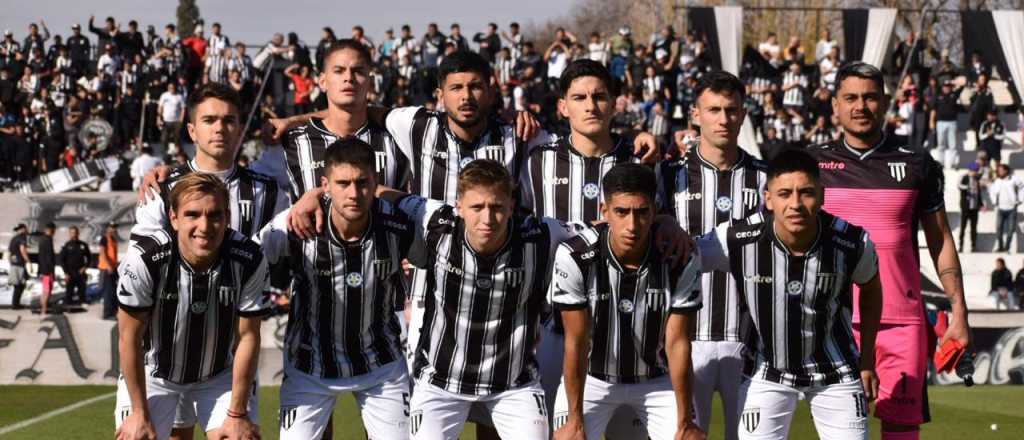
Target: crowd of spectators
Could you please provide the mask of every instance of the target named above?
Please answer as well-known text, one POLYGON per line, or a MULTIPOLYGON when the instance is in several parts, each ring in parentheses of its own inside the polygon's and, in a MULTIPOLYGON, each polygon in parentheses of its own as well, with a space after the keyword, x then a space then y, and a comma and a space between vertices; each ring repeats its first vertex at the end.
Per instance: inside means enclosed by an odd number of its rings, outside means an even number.
MULTIPOLYGON (((262 47, 231 40, 218 23, 198 25, 191 35, 180 35, 170 23, 160 33, 150 24, 143 33, 133 19, 125 29, 111 16, 100 25, 90 16, 85 34, 77 23, 66 38, 52 34, 43 22, 29 24, 28 34, 19 40, 8 30, 0 44, 0 178, 7 182, 21 181, 91 158, 130 151, 151 163, 186 159, 179 149, 184 133, 185 99, 190 91, 204 82, 227 82, 243 96, 243 115, 256 108, 243 152, 250 159, 259 152, 258 135, 263 119, 308 112, 326 105, 316 83, 324 51, 340 37, 328 26, 315 46, 306 46, 295 33, 276 34, 262 47), (107 122, 110 133, 104 140, 81 127, 93 119, 107 122), (163 157, 152 159, 144 146, 155 142, 163 146, 163 157), (261 86, 267 90, 256 103, 261 86)), ((434 108, 435 70, 445 56, 457 50, 476 50, 493 63, 501 115, 512 119, 516 111, 529 111, 552 132, 565 130, 557 112, 557 79, 570 61, 584 57, 606 64, 615 79, 613 132, 622 133, 645 129, 669 147, 683 144, 695 134, 688 120, 694 83, 714 64, 705 38, 690 31, 680 35, 669 25, 647 38, 635 37, 629 27, 579 36, 561 27, 550 36, 526 36, 515 22, 503 30, 492 22, 474 35, 463 34, 460 24, 451 24, 445 33, 434 23, 418 38, 409 26, 386 30, 379 44, 370 39, 360 25, 352 27, 350 37, 367 45, 374 57, 372 102, 384 106, 422 105, 434 108), (534 42, 551 40, 544 48, 534 42)), ((833 118, 831 101, 836 71, 844 61, 838 41, 826 30, 809 54, 796 36, 783 46, 775 34, 745 51, 741 75, 749 91, 745 105, 764 156, 769 158, 781 148, 832 141, 840 135, 833 118)), ((894 63, 898 72, 909 62, 909 74, 896 90, 888 127, 891 135, 907 137, 915 145, 932 147, 937 157, 953 167, 964 136, 956 127, 955 118, 966 110, 980 146, 997 163, 1000 158, 1003 131, 988 83, 989 67, 975 54, 968 65, 958 69, 945 52, 936 55, 912 34, 896 48, 894 63), (969 89, 969 105, 959 97, 969 89)), ((133 166, 126 166, 115 188, 131 186, 133 166)), ((680 153, 677 148, 665 148, 668 155, 680 153)))

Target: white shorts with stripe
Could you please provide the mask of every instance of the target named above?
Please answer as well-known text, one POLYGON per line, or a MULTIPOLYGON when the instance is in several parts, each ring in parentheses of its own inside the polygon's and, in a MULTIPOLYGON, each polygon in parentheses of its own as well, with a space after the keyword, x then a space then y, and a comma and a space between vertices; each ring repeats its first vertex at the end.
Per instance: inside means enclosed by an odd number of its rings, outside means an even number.
POLYGON ((691 353, 693 368, 693 380, 692 384, 695 419, 698 425, 707 433, 712 419, 712 408, 713 396, 716 391, 721 395, 723 405, 725 428, 725 440, 733 440, 737 438, 736 428, 742 408, 740 400, 740 384, 744 381, 743 370, 744 361, 743 356, 744 344, 739 342, 721 341, 692 341, 691 346, 691 353))
POLYGON ((339 393, 353 392, 369 439, 407 439, 410 391, 405 362, 399 360, 380 367, 364 375, 342 379, 326 380, 303 373, 286 364, 285 377, 281 387, 280 439, 305 439, 320 438, 334 409, 339 393))
MULTIPOLYGON (((196 421, 205 433, 218 428, 224 423, 231 400, 232 370, 227 370, 205 381, 184 385, 153 377, 151 369, 146 367, 146 391, 147 403, 151 419, 159 439, 165 439, 170 436, 179 404, 193 407, 196 421)), ((131 413, 131 399, 122 376, 118 381, 115 408, 115 429, 120 427, 123 422, 131 413)), ((248 403, 248 414, 253 423, 258 423, 258 409, 257 395, 254 387, 248 403)))
MULTIPOLYGON (((608 432, 609 423, 618 412, 624 408, 634 411, 640 419, 640 427, 644 427, 652 440, 673 440, 678 424, 675 394, 668 374, 644 382, 633 384, 614 384, 602 381, 591 376, 586 378, 583 403, 584 431, 588 439, 599 439, 608 432)), ((568 402, 563 383, 558 390, 555 406, 554 421, 554 430, 565 424, 568 412, 568 402)), ((646 438, 644 437, 625 437, 629 438, 646 438)))
POLYGON ((738 429, 738 438, 742 440, 780 440, 788 438, 790 426, 798 401, 802 399, 808 400, 816 429, 820 438, 830 440, 868 440, 868 408, 861 381, 798 389, 759 379, 746 379, 741 386, 741 398, 744 402, 738 429))
POLYGON ((490 414, 490 419, 502 439, 546 440, 549 434, 548 413, 543 390, 538 381, 521 387, 484 396, 475 396, 452 393, 423 381, 417 380, 412 399, 410 420, 409 420, 411 440, 453 440, 459 438, 472 406, 481 404, 490 414))

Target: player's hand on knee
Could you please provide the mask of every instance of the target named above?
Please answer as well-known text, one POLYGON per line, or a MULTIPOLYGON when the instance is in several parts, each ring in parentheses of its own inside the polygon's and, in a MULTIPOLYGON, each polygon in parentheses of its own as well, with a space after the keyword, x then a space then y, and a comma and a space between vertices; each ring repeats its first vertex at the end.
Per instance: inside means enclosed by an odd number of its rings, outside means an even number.
POLYGON ((553 436, 553 440, 585 440, 586 437, 582 421, 570 421, 555 431, 553 436))
POLYGON ((145 203, 149 200, 156 197, 160 194, 160 183, 165 181, 168 177, 171 170, 170 166, 161 165, 154 168, 144 176, 144 179, 139 189, 138 198, 139 203, 145 203))
POLYGON ((118 440, 157 440, 155 428, 150 420, 139 412, 132 412, 124 421, 121 426, 116 432, 114 437, 118 440))
POLYGON ((304 240, 312 238, 321 232, 324 224, 324 214, 321 208, 319 199, 321 193, 318 191, 308 191, 292 207, 288 216, 288 225, 290 230, 304 240))
POLYGON ((675 440, 706 440, 707 437, 705 432, 698 426, 692 423, 688 423, 676 431, 675 440))
POLYGON ((879 389, 879 380, 874 369, 869 369, 865 370, 861 370, 861 379, 867 401, 870 402, 874 401, 878 397, 879 389))

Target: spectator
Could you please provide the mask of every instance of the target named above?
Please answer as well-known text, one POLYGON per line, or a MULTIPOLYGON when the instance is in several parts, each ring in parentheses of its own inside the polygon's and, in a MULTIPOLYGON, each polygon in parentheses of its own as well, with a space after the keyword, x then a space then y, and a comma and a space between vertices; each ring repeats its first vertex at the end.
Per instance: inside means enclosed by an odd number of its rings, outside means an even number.
POLYGON ((8 247, 8 258, 9 262, 8 277, 8 282, 12 287, 13 291, 12 296, 12 308, 16 310, 25 308, 20 301, 23 292, 27 283, 28 274, 26 267, 29 257, 27 245, 27 227, 23 224, 18 224, 14 229, 15 235, 10 241, 8 247))
POLYGON ((138 24, 134 19, 128 22, 128 31, 117 34, 116 38, 120 56, 126 59, 133 59, 137 54, 142 54, 145 46, 143 36, 138 30, 138 24))
POLYGON ((940 84, 955 80, 960 72, 956 65, 950 60, 949 51, 948 49, 943 49, 940 55, 940 59, 932 68, 930 75, 931 78, 936 80, 940 84))
POLYGON ((488 62, 493 63, 495 60, 498 52, 501 48, 501 40, 498 34, 498 26, 494 23, 489 23, 485 33, 479 33, 473 37, 473 41, 479 44, 479 52, 488 62))
POLYGON ((983 61, 981 54, 977 52, 973 52, 970 58, 970 62, 966 69, 966 75, 969 82, 976 83, 982 76, 989 77, 991 74, 991 69, 989 65, 983 61))
POLYGON ((970 226, 971 252, 977 252, 977 229, 978 213, 984 207, 983 192, 983 187, 979 173, 979 165, 976 163, 970 163, 967 168, 967 173, 962 176, 958 185, 960 196, 960 212, 961 216, 959 232, 960 252, 964 252, 966 248, 965 233, 970 226))
POLYGON ((994 269, 991 274, 990 289, 990 296, 994 299, 996 311, 1002 309, 1013 310, 1017 309, 1016 296, 1013 291, 1013 285, 1014 283, 1013 274, 1007 269, 1004 258, 997 258, 994 269))
POLYGON ((314 56, 315 66, 316 70, 322 72, 323 70, 323 56, 331 45, 338 40, 332 28, 328 26, 322 27, 322 35, 317 45, 314 56))
POLYGON ((1002 163, 1002 147, 1005 136, 1005 128, 998 116, 997 110, 992 109, 987 111, 986 120, 979 126, 979 138, 981 143, 980 148, 987 152, 989 157, 997 163, 1002 163))
POLYGON ((783 97, 783 106, 788 110, 795 112, 802 112, 805 102, 805 97, 808 81, 805 75, 801 72, 802 64, 794 62, 790 64, 788 70, 783 77, 782 87, 783 97))
POLYGON ((293 64, 285 70, 285 74, 289 76, 293 83, 295 92, 294 95, 294 104, 295 110, 292 114, 304 114, 312 111, 311 98, 311 94, 315 85, 311 75, 309 67, 297 64, 293 64))
POLYGON ((101 29, 94 26, 94 16, 90 16, 88 24, 89 31, 97 36, 97 42, 96 47, 105 47, 109 45, 115 50, 119 35, 118 27, 113 17, 107 17, 105 20, 105 27, 101 29))
POLYGON ((461 33, 461 26, 457 23, 453 23, 450 27, 450 33, 447 38, 447 42, 454 45, 456 51, 469 50, 468 42, 465 37, 461 33))
POLYGON ((1012 239, 1017 227, 1016 213, 1021 200, 1024 183, 1019 178, 1011 174, 1009 166, 1005 164, 998 164, 997 173, 997 179, 990 185, 989 190, 990 199, 998 214, 996 229, 998 240, 997 252, 1008 252, 1012 239))
POLYGON ((252 59, 246 54, 246 49, 244 43, 236 43, 234 52, 230 53, 228 61, 228 72, 234 70, 239 72, 239 80, 245 83, 250 83, 254 80, 253 73, 255 70, 252 59))
POLYGON ((37 275, 40 279, 41 287, 40 310, 38 312, 45 316, 49 311, 49 303, 53 288, 56 259, 54 251, 53 238, 55 230, 55 226, 52 222, 47 224, 37 240, 37 275))
POLYGON ((106 320, 116 320, 116 300, 114 296, 118 278, 117 267, 118 269, 118 249, 116 229, 117 225, 111 221, 107 226, 102 236, 99 241, 100 250, 98 267, 101 275, 101 284, 103 303, 103 309, 102 318, 106 320))
POLYGON ((831 52, 833 48, 838 47, 838 42, 833 38, 830 30, 824 29, 821 39, 817 43, 815 47, 815 62, 819 63, 831 52))
POLYGON ((602 42, 600 33, 596 32, 592 32, 590 36, 590 40, 588 44, 588 58, 594 61, 596 61, 604 65, 608 64, 610 57, 610 48, 607 42, 602 42))
POLYGON ((149 171, 158 166, 163 165, 163 160, 153 155, 150 147, 141 147, 139 156, 132 161, 130 174, 133 180, 132 185, 133 191, 137 191, 141 185, 144 178, 149 171))
POLYGON ((512 22, 509 26, 510 33, 501 32, 501 37, 509 44, 512 60, 515 61, 521 57, 523 49, 523 45, 525 41, 523 35, 520 31, 520 25, 516 22, 512 22))
POLYGON ((777 155, 786 148, 785 142, 779 138, 775 127, 768 127, 765 132, 765 135, 762 142, 759 147, 763 160, 770 161, 777 155))
POLYGON ((157 124, 161 130, 161 143, 168 145, 177 144, 185 114, 185 101, 183 96, 178 91, 177 83, 171 82, 167 86, 167 90, 160 97, 158 101, 158 115, 157 124))
POLYGON ((207 43, 207 50, 211 51, 215 53, 220 53, 226 49, 230 49, 231 45, 229 37, 222 34, 221 23, 214 22, 211 27, 211 33, 207 43))
POLYGON ((396 42, 395 47, 394 58, 400 60, 403 58, 407 57, 411 60, 419 55, 419 43, 412 34, 411 29, 409 25, 403 25, 401 28, 401 32, 399 37, 396 42))
POLYGON ((65 284, 66 288, 65 303, 69 305, 77 305, 86 300, 87 277, 86 272, 91 260, 91 253, 87 244, 79 239, 79 230, 77 226, 70 226, 68 232, 68 239, 64 244, 58 256, 57 260, 65 275, 65 284))
POLYGON ((765 41, 761 42, 758 47, 758 51, 763 56, 765 60, 770 60, 781 56, 781 47, 778 42, 777 35, 773 32, 769 32, 765 41))
POLYGON ((985 74, 980 74, 975 81, 974 93, 971 99, 969 109, 969 118, 971 130, 974 130, 975 140, 975 146, 980 148, 980 126, 985 121, 987 113, 996 109, 994 98, 988 84, 989 77, 985 74))
POLYGON ((947 168, 951 167, 958 150, 958 141, 959 135, 957 125, 957 120, 960 109, 958 101, 959 94, 950 82, 943 82, 940 94, 936 97, 934 106, 930 115, 930 126, 936 133, 935 155, 938 162, 944 163, 947 168))
POLYGON ((835 78, 842 63, 838 46, 833 46, 825 58, 819 62, 819 72, 821 80, 821 84, 831 91, 835 90, 835 78))
MULTIPOLYGON (((436 73, 436 69, 439 64, 445 46, 446 40, 445 36, 439 32, 438 27, 436 23, 429 23, 427 27, 427 31, 422 38, 420 51, 421 57, 421 66, 429 71, 432 77, 436 73)), ((514 30, 514 35, 517 35, 521 40, 521 36, 518 32, 518 26, 514 30)), ((518 58, 518 54, 513 54, 512 61, 518 58)))

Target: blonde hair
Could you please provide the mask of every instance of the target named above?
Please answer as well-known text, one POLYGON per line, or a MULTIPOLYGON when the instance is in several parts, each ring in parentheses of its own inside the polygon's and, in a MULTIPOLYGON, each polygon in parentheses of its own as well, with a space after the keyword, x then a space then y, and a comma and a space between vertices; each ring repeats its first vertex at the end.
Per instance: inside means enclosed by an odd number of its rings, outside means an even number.
POLYGON ((169 197, 171 210, 176 213, 179 207, 188 199, 203 195, 212 195, 220 200, 219 206, 226 211, 228 211, 229 196, 227 187, 220 179, 213 175, 207 173, 193 172, 180 179, 171 190, 169 197))

